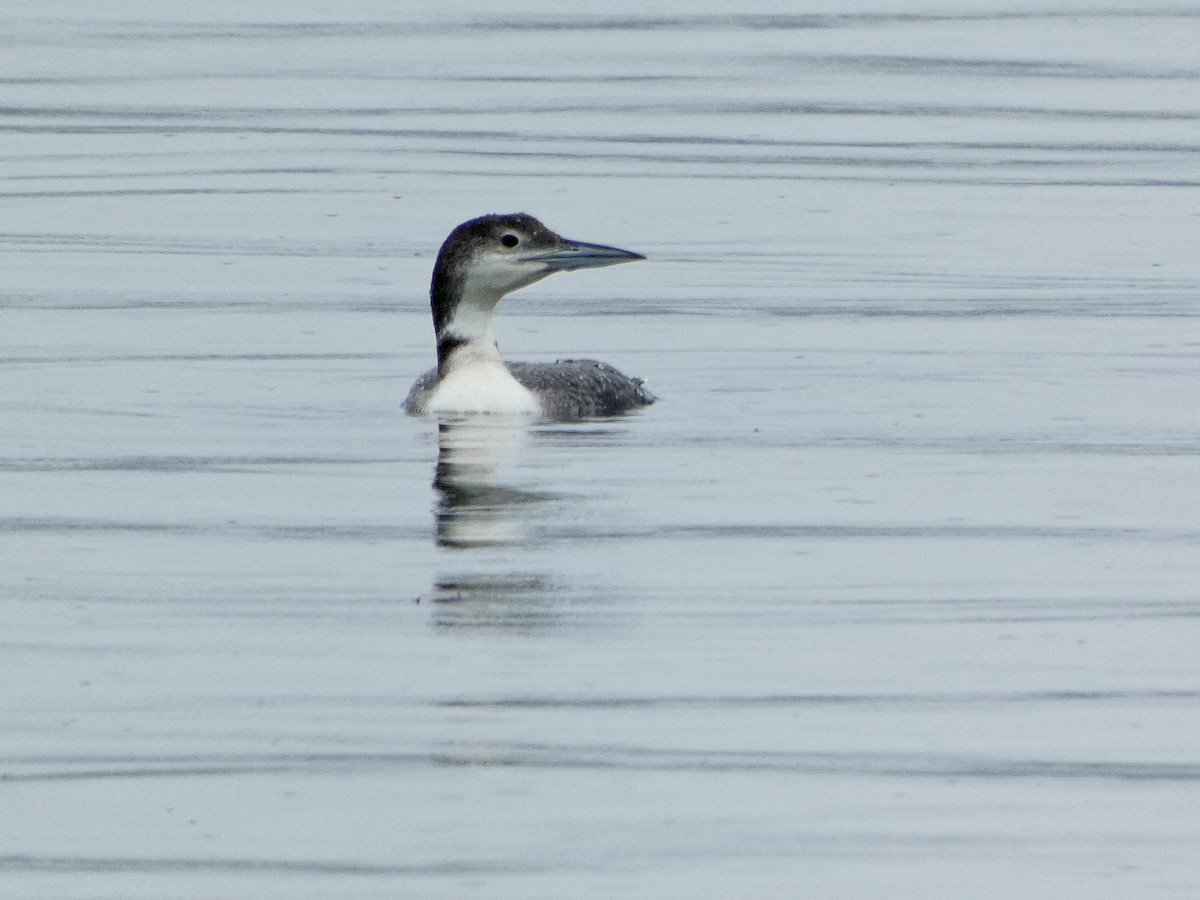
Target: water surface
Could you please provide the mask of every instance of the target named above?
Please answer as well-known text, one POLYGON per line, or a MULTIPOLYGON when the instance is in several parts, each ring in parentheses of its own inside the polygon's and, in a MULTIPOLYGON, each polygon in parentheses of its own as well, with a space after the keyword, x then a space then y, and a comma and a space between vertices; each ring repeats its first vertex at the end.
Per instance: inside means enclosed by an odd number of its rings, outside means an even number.
POLYGON ((1180 6, 870 3, 800 12, 768 1, 728 14, 684 2, 575 14, 554 3, 488 11, 460 2, 400 13, 391 4, 221 3, 168 11, 159 4, 9 4, 1 15, 0 544, 4 732, 0 738, 0 884, 24 898, 435 897, 1195 897, 1200 846, 1200 482, 1200 256, 1197 13, 1180 6), (645 252, 647 263, 550 279, 505 301, 497 330, 511 358, 595 356, 648 379, 662 402, 626 419, 565 425, 407 419, 399 403, 433 354, 425 291, 435 249, 454 224, 485 211, 529 211, 567 235, 645 252))

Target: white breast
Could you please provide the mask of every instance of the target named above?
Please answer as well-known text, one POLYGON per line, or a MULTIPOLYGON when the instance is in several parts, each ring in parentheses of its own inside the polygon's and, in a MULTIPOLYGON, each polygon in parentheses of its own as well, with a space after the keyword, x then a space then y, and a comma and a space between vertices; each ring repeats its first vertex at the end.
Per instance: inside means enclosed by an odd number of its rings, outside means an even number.
POLYGON ((431 414, 477 413, 541 415, 541 407, 535 396, 515 379, 501 360, 497 359, 476 360, 457 366, 438 382, 432 391, 424 410, 431 414))

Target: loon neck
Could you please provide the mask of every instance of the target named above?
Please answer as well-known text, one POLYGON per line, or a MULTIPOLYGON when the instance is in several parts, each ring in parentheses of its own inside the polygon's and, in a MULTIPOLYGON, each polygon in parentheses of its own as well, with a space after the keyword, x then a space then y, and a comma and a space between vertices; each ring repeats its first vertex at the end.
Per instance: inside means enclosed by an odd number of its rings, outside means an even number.
POLYGON ((435 292, 431 302, 442 315, 434 315, 437 322, 437 351, 439 375, 445 375, 449 369, 469 360, 482 361, 502 361, 492 328, 494 310, 503 295, 493 291, 472 289, 464 284, 456 296, 440 296, 435 292))

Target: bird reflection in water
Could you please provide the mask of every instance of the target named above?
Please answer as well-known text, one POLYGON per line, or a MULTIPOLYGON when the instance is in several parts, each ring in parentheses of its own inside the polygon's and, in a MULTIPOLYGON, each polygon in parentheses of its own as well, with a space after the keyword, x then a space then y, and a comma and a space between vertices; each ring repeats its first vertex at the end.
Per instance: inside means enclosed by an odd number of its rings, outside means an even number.
POLYGON ((529 531, 536 511, 557 495, 514 486, 523 447, 530 437, 528 418, 497 415, 474 415, 442 420, 439 424, 439 451, 433 485, 437 493, 435 512, 437 545, 455 551, 453 569, 438 576, 428 599, 439 605, 433 624, 447 628, 522 630, 550 625, 557 621, 554 600, 556 592, 544 573, 513 571, 511 553, 459 556, 460 551, 521 547, 534 543, 529 531))
POLYGON ((553 494, 525 489, 506 484, 512 466, 518 462, 521 448, 528 438, 528 418, 494 415, 473 415, 439 422, 439 452, 434 481, 438 496, 435 513, 437 542, 440 546, 452 548, 476 548, 520 545, 527 541, 526 529, 533 506, 555 499, 553 494))
POLYGON ((593 452, 624 432, 612 423, 530 425, 528 418, 481 414, 443 419, 439 423, 439 452, 433 483, 437 496, 434 508, 436 544, 442 549, 442 567, 425 598, 434 604, 431 625, 448 630, 523 632, 574 625, 599 626, 618 591, 605 579, 581 578, 567 555, 544 552, 564 537, 555 527, 581 514, 575 507, 581 499, 571 491, 560 493, 537 489, 548 479, 553 486, 566 480, 558 469, 547 469, 547 447, 593 452))

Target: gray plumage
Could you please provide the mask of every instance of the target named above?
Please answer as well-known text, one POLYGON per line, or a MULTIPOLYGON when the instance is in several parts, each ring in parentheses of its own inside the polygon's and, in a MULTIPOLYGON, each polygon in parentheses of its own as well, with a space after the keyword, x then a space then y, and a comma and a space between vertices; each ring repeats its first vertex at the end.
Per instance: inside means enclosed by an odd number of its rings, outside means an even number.
MULTIPOLYGON (((506 366, 513 376, 539 400, 544 417, 559 421, 570 421, 588 418, 614 416, 654 403, 657 398, 644 385, 643 379, 626 376, 608 364, 599 361, 565 359, 549 363, 505 362, 506 366)), ((414 383, 404 404, 405 410, 411 414, 420 413, 438 379, 438 370, 434 368, 426 372, 414 383)))

